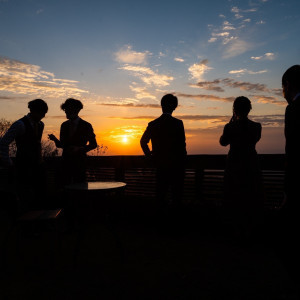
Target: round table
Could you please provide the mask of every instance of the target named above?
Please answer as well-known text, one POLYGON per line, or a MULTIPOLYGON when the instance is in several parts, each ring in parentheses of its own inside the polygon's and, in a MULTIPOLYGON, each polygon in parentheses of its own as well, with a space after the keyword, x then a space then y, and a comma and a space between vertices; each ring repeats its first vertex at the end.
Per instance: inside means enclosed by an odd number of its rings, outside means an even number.
POLYGON ((95 182, 75 183, 68 185, 65 187, 67 190, 80 191, 100 191, 104 192, 107 191, 111 191, 120 189, 125 188, 126 184, 127 183, 121 182, 109 182, 101 181, 97 181, 95 182))
MULTIPOLYGON (((88 225, 95 216, 93 215, 98 213, 93 204, 95 200, 97 203, 99 200, 104 203, 108 201, 109 196, 114 195, 121 191, 125 189, 127 183, 114 181, 113 182, 101 181, 97 181, 95 182, 75 183, 65 186, 66 191, 68 191, 73 194, 74 198, 69 199, 72 203, 77 197, 81 198, 82 207, 73 207, 78 219, 80 227, 78 232, 76 245, 74 250, 74 265, 78 264, 77 263, 77 259, 80 248, 85 235, 88 228, 88 225), (77 213, 82 212, 82 208, 87 205, 90 208, 84 211, 88 214, 82 220, 77 213), (95 196, 90 199, 88 198, 93 195, 95 196), (81 223, 80 219, 83 221, 81 223)), ((110 223, 108 216, 109 216, 107 202, 105 206, 105 222, 109 229, 115 237, 117 244, 121 252, 122 247, 118 236, 113 229, 110 223)))

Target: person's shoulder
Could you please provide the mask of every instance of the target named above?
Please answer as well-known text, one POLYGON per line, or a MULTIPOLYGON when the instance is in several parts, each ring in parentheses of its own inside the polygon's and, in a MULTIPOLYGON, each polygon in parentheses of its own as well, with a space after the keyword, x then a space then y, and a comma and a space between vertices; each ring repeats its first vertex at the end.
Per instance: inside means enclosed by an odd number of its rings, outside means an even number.
POLYGON ((152 126, 161 122, 162 120, 162 116, 159 117, 153 120, 148 123, 148 126, 152 126))
POLYGON ((15 121, 14 121, 10 127, 10 129, 16 129, 21 127, 25 127, 25 124, 26 120, 25 122, 24 117, 22 117, 22 118, 15 121))
POLYGON ((93 128, 91 124, 91 123, 88 122, 80 118, 79 123, 77 124, 81 124, 79 125, 85 128, 89 129, 93 128))
POLYGON ((182 120, 172 116, 171 115, 173 122, 179 123, 183 123, 183 121, 182 120))
POLYGON ((70 122, 70 120, 68 120, 64 121, 61 125, 61 127, 63 127, 69 124, 70 122))
POLYGON ((257 128, 261 128, 262 127, 261 123, 253 121, 254 120, 249 120, 248 118, 248 122, 252 127, 257 128))

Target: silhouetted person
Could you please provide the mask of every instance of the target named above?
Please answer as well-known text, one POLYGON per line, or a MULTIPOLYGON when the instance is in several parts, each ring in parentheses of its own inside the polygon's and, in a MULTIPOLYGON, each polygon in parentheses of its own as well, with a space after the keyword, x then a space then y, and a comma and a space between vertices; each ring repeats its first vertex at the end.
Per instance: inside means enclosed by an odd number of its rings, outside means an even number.
POLYGON ((140 141, 143 151, 146 157, 152 158, 157 169, 156 180, 157 178, 157 198, 160 209, 164 209, 168 207, 166 196, 169 188, 171 189, 172 201, 171 205, 177 210, 182 203, 182 198, 184 182, 186 150, 185 135, 184 127, 182 121, 173 117, 172 114, 178 104, 178 98, 171 94, 167 94, 161 98, 161 105, 163 114, 158 118, 150 122, 140 141), (149 150, 148 144, 151 139, 152 151, 149 150))
POLYGON ((251 223, 257 219, 259 214, 262 210, 263 206, 261 194, 261 180, 260 171, 256 149, 255 150, 256 143, 260 140, 262 127, 260 123, 254 122, 248 119, 248 114, 252 108, 250 100, 242 96, 236 98, 233 105, 233 116, 230 121, 225 125, 223 133, 220 139, 220 144, 223 146, 231 145, 227 157, 227 163, 225 173, 225 206, 232 215, 233 221, 236 222, 237 228, 241 231, 250 229, 251 223))
POLYGON ((286 148, 285 146, 286 158, 285 185, 286 200, 281 210, 281 215, 283 218, 283 222, 280 226, 283 230, 281 240, 285 256, 289 261, 287 266, 289 269, 299 287, 300 285, 299 271, 300 265, 299 256, 300 246, 299 248, 298 238, 300 227, 299 215, 300 201, 300 126, 300 65, 295 65, 286 70, 282 77, 282 81, 283 95, 288 104, 285 113, 285 128, 286 148))
POLYGON ((9 145, 15 140, 17 149, 15 163, 17 179, 17 193, 21 202, 21 209, 24 210, 35 208, 42 208, 45 204, 45 192, 46 182, 44 169, 42 163, 41 140, 44 127, 44 123, 41 121, 45 116, 48 110, 47 103, 41 99, 34 99, 27 104, 30 111, 26 116, 13 123, 1 140, 0 143, 0 150, 3 164, 9 168, 13 168, 13 163, 9 155, 9 145))
POLYGON ((63 157, 63 177, 64 184, 72 183, 85 182, 86 180, 86 153, 96 148, 97 144, 94 132, 91 124, 81 119, 78 115, 83 106, 80 100, 69 98, 61 105, 61 109, 66 112, 66 117, 68 120, 62 123, 60 131, 60 137, 59 141, 53 134, 49 134, 49 139, 54 141, 57 147, 63 149, 62 157, 63 157))
POLYGON ((300 146, 300 65, 294 65, 286 71, 282 77, 282 81, 283 95, 288 103, 285 114, 285 131, 286 145, 285 149, 286 155, 286 184, 285 189, 287 197, 285 208, 290 210, 291 213, 295 212, 298 215, 297 211, 299 211, 300 205, 300 192, 299 188, 300 178, 300 154, 299 150, 300 146))

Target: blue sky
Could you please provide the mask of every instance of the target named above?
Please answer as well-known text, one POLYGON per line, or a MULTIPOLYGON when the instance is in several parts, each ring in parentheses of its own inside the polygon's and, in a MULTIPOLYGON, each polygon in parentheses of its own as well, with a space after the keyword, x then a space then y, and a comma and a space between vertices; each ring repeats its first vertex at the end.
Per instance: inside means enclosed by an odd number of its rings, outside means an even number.
POLYGON ((300 2, 295 0, 204 1, 59 1, 0 0, 0 116, 13 120, 23 115, 29 100, 40 97, 48 101, 49 111, 45 120, 45 133, 58 133, 64 115, 58 106, 68 97, 77 97, 86 104, 81 116, 94 125, 99 144, 103 143, 109 147, 108 154, 140 154, 139 139, 148 122, 160 114, 159 100, 166 93, 172 92, 178 96, 180 105, 173 115, 183 119, 185 126, 189 153, 224 153, 229 150, 218 145, 218 140, 224 125, 230 118, 233 98, 240 95, 249 96, 253 106, 250 118, 263 123, 263 136, 257 147, 260 153, 280 153, 284 152, 283 120, 285 101, 281 95, 281 76, 289 66, 299 64, 300 50, 299 34, 300 22, 300 2), (125 135, 127 143, 122 142, 125 135))

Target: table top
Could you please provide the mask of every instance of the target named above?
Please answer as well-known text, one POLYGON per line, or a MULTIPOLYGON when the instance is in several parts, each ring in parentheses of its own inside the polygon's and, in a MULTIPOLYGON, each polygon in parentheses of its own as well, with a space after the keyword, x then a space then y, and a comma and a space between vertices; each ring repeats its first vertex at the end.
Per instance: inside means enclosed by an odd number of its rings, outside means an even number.
POLYGON ((126 186, 126 183, 122 182, 117 182, 115 181, 111 182, 101 181, 97 181, 95 182, 75 183, 68 185, 65 188, 69 190, 86 191, 106 191, 118 189, 123 188, 126 186))

